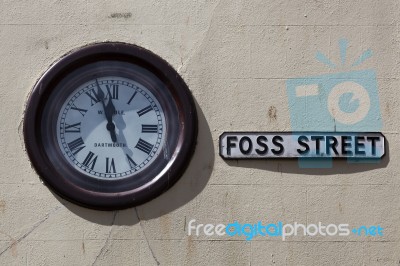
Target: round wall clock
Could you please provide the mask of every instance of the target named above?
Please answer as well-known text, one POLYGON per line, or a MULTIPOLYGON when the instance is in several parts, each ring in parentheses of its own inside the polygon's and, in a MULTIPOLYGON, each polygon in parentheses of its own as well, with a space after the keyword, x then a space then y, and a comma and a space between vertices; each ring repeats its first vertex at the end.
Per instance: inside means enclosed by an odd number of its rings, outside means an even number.
POLYGON ((28 100, 24 120, 24 135, 27 151, 33 166, 48 187, 65 199, 86 207, 105 210, 120 209, 138 205, 152 199, 166 190, 178 180, 188 164, 195 147, 197 134, 197 116, 194 101, 187 86, 174 69, 165 61, 151 52, 135 45, 114 42, 92 44, 71 52, 52 65, 37 82, 28 100))

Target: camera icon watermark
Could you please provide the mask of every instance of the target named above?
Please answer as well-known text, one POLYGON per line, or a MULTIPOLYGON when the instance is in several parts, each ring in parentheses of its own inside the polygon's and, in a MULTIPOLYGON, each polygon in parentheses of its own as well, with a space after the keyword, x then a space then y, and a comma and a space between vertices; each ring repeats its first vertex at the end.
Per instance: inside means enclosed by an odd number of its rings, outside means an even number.
MULTIPOLYGON (((291 125, 293 131, 317 131, 352 132, 367 132, 380 131, 382 128, 382 120, 380 110, 376 72, 372 69, 352 71, 298 78, 288 79, 286 83, 290 115, 291 125)), ((327 168, 332 167, 332 160, 305 160, 299 159, 299 166, 305 168, 327 168)), ((342 67, 346 64, 347 40, 343 39, 339 41, 342 67)), ((317 51, 316 59, 331 68, 337 69, 339 68, 321 53, 317 51)), ((357 66, 373 55, 371 50, 367 50, 350 66, 354 67, 357 66)))

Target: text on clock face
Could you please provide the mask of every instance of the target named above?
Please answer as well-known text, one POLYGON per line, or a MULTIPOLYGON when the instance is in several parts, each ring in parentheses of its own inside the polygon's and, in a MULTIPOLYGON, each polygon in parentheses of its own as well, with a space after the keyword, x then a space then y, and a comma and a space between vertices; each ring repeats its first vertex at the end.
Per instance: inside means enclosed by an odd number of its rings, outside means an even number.
MULTIPOLYGON (((114 115, 124 115, 124 110, 116 110, 111 113, 114 115)), ((98 110, 98 114, 100 115, 104 115, 104 111, 102 110, 98 110)))

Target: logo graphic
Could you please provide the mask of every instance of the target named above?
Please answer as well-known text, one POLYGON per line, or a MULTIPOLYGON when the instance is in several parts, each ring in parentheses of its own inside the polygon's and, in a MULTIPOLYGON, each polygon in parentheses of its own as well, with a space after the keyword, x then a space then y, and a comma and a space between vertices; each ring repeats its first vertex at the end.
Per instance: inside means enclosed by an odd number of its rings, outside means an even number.
POLYGON ((296 222, 285 224, 281 221, 274 223, 263 223, 261 220, 254 224, 248 223, 240 223, 236 221, 226 224, 208 224, 196 223, 196 219, 191 219, 187 226, 187 231, 189 236, 193 234, 197 236, 201 234, 208 236, 224 236, 226 235, 231 237, 236 236, 242 236, 247 242, 258 236, 263 237, 280 237, 284 242, 288 237, 307 236, 311 237, 318 236, 328 237, 337 236, 343 237, 351 235, 351 232, 354 236, 377 237, 384 236, 384 229, 379 225, 352 227, 348 224, 323 224, 321 221, 316 224, 310 223, 304 224, 296 222))
MULTIPOLYGON (((367 132, 380 131, 382 127, 382 121, 380 112, 376 72, 372 69, 358 70, 291 79, 287 80, 286 83, 291 121, 292 131, 302 131, 367 132)), ((341 62, 340 66, 336 65, 321 52, 316 52, 316 59, 332 69, 339 69, 346 66, 348 41, 342 38, 339 42, 341 62)), ((306 159, 299 159, 299 166, 303 168, 328 168, 332 167, 332 160, 317 161, 306 159)), ((368 49, 362 53, 356 61, 349 66, 356 67, 372 56, 372 51, 368 49)))

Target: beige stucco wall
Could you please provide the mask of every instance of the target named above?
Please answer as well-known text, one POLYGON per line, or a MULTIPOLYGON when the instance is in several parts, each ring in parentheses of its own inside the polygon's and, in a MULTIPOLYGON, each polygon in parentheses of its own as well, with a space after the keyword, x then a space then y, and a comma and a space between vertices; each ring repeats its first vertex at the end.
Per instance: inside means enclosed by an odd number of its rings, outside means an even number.
POLYGON ((129 1, 24 1, 6 0, 1 2, 0 17, 0 150, 0 265, 178 265, 321 265, 325 264, 350 265, 398 265, 400 258, 400 143, 399 139, 400 5, 399 0, 343 0, 215 1, 211 0, 129 1), (154 200, 135 209, 112 212, 100 212, 78 207, 52 194, 32 169, 24 149, 21 124, 27 95, 41 74, 58 58, 72 49, 91 42, 107 40, 129 42, 145 47, 167 60, 185 79, 197 102, 200 129, 197 149, 186 173, 172 189, 154 200), (348 56, 353 60, 369 47, 375 54, 357 69, 375 69, 378 77, 379 94, 384 133, 389 143, 389 153, 378 166, 348 165, 345 161, 335 162, 333 169, 311 170, 299 168, 296 161, 223 161, 218 154, 218 137, 224 131, 244 130, 253 131, 291 131, 290 118, 285 83, 287 79, 335 72, 314 59, 316 51, 322 51, 335 61, 340 58, 337 40, 345 37, 349 42, 348 56), (309 223, 347 223, 355 225, 381 225, 385 229, 383 237, 298 237, 283 241, 277 238, 259 237, 252 241, 245 241, 242 237, 188 236, 186 226, 190 219, 196 219, 198 223, 214 223, 274 221, 309 223))

